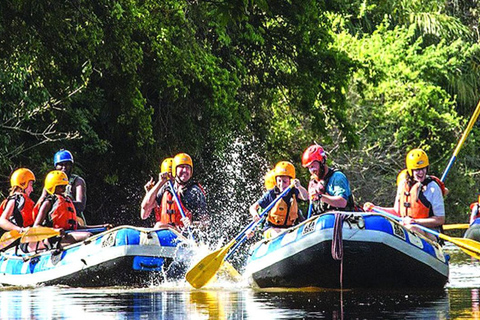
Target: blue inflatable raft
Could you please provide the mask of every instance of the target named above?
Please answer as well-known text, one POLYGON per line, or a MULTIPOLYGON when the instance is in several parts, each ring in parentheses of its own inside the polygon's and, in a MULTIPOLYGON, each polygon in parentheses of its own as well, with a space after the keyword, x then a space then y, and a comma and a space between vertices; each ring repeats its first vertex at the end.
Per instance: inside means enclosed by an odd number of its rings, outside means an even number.
POLYGON ((183 277, 189 263, 188 259, 191 255, 191 249, 186 239, 179 233, 169 228, 159 229, 151 229, 128 226, 120 226, 93 236, 82 242, 67 246, 61 249, 45 251, 34 253, 24 253, 16 247, 10 249, 0 254, 0 285, 31 286, 40 284, 53 285, 60 284, 72 286, 84 286, 88 287, 97 286, 128 285, 140 286, 152 281, 153 275, 159 279, 175 279, 183 277))
POLYGON ((448 280, 449 267, 448 260, 440 245, 408 230, 399 223, 384 216, 371 213, 333 212, 314 217, 290 229, 272 239, 260 241, 252 247, 246 268, 246 273, 252 285, 262 288, 273 287, 282 287, 297 288, 301 287, 344 288, 393 288, 406 287, 443 288, 448 280), (335 232, 335 219, 344 219, 343 224, 339 223, 335 232), (332 255, 332 243, 335 244, 332 255))

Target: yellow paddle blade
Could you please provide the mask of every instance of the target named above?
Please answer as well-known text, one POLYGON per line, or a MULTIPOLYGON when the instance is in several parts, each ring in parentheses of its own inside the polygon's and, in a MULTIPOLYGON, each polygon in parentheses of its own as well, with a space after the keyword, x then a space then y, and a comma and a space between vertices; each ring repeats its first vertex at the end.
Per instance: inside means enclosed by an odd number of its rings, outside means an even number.
POLYGON ((15 230, 11 230, 11 231, 5 233, 1 236, 0 241, 0 250, 7 247, 8 246, 16 240, 22 236, 22 235, 19 231, 15 230))
POLYGON ((439 237, 456 245, 466 253, 475 258, 479 260, 480 260, 480 243, 474 240, 466 238, 456 238, 447 236, 443 234, 439 234, 439 237))
POLYGON ((59 231, 52 228, 40 226, 36 226, 38 227, 33 227, 28 229, 23 235, 21 239, 21 243, 37 242, 40 241, 56 236, 60 235, 59 231))
POLYGON ((234 268, 232 264, 227 261, 224 261, 224 262, 221 266, 218 272, 220 276, 227 279, 231 281, 237 282, 241 281, 242 277, 238 271, 234 268))
POLYGON ((444 225, 442 226, 444 230, 448 230, 461 229, 467 229, 469 228, 469 224, 464 223, 466 224, 452 224, 444 225))
POLYGON ((201 260, 188 271, 186 275, 186 279, 193 287, 198 289, 202 287, 208 283, 214 276, 221 266, 230 248, 236 243, 235 238, 225 246, 209 254, 201 260))

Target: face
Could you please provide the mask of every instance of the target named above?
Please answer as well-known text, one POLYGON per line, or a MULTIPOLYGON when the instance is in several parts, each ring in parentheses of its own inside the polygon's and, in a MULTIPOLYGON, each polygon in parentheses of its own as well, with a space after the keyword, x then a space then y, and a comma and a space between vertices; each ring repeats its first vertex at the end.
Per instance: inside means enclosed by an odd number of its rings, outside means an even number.
POLYGON ((190 180, 190 179, 192 176, 192 169, 189 165, 183 164, 185 165, 178 165, 176 168, 176 176, 181 182, 185 183, 190 180))
POLYGON ((55 194, 64 194, 66 191, 66 185, 58 185, 60 186, 56 186, 55 190, 55 194))
POLYGON ((63 161, 65 162, 59 162, 55 167, 56 170, 58 170, 62 171, 68 175, 69 175, 71 171, 73 166, 72 162, 68 161, 63 161))
POLYGON ((289 176, 285 176, 284 175, 280 176, 277 176, 276 179, 276 184, 277 186, 280 190, 281 191, 285 190, 290 184, 291 179, 289 176))
POLYGON ((314 161, 307 167, 310 173, 319 176, 320 170, 320 162, 316 161, 314 161))
POLYGON ((25 193, 28 195, 30 195, 33 190, 33 183, 34 183, 33 181, 29 181, 26 190, 25 188, 25 193))
POLYGON ((427 168, 422 168, 420 169, 412 170, 413 175, 413 179, 416 181, 420 182, 420 183, 424 181, 426 177, 427 172, 427 168))

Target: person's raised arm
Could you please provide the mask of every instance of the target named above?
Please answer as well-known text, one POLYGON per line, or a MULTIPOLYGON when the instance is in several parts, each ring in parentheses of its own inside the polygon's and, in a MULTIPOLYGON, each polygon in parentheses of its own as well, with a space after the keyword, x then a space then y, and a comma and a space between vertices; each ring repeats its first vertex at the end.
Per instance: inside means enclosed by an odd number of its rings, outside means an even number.
POLYGON ((149 216, 152 210, 155 208, 156 204, 156 199, 158 192, 162 186, 166 183, 170 175, 166 172, 159 174, 159 180, 146 194, 143 199, 141 204, 141 208, 140 217, 143 219, 147 219, 149 216))

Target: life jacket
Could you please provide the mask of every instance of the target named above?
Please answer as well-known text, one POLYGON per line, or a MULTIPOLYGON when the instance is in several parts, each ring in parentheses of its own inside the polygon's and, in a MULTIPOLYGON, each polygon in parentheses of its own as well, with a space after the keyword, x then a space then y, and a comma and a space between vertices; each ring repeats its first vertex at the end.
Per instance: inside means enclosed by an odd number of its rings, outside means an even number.
POLYGON ((33 213, 33 209, 35 204, 26 194, 22 193, 18 194, 18 193, 10 196, 5 199, 0 205, 0 216, 5 209, 8 202, 13 199, 15 202, 15 204, 12 216, 9 219, 9 221, 18 226, 25 227, 29 227, 33 225, 34 221, 33 213), (18 204, 23 202, 22 210, 18 208, 18 204), (21 197, 23 200, 18 199, 21 197))
POLYGON ((426 198, 424 195, 424 189, 429 183, 433 181, 437 183, 442 191, 442 196, 445 191, 445 185, 436 177, 428 175, 422 183, 417 182, 412 185, 407 179, 400 183, 401 188, 399 191, 399 213, 402 218, 408 216, 415 219, 427 218, 433 216, 432 205, 426 198))
MULTIPOLYGON (((183 222, 181 221, 182 217, 180 210, 177 204, 170 188, 169 188, 164 191, 162 198, 160 207, 157 207, 157 210, 155 210, 155 216, 156 222, 160 222, 163 224, 168 224, 173 226, 182 227, 184 226, 183 222)), ((179 197, 180 203, 184 212, 186 217, 192 221, 192 215, 190 211, 186 209, 179 197)))
POLYGON ((279 200, 270 211, 266 220, 275 226, 286 227, 292 226, 298 218, 298 205, 294 191, 290 191, 291 196, 289 203, 286 202, 284 197, 279 200))
MULTIPOLYGON (((354 194, 350 194, 347 200, 346 208, 342 208, 334 207, 324 202, 318 201, 317 202, 315 211, 321 213, 328 211, 334 210, 347 211, 364 211, 359 208, 355 206, 353 195, 354 194)), ((327 187, 330 179, 336 171, 337 172, 341 172, 341 171, 335 168, 329 168, 328 172, 323 179, 323 183, 325 186, 326 189, 327 187)))
POLYGON ((47 226, 55 228, 62 228, 65 230, 77 230, 77 219, 76 212, 75 208, 71 199, 62 195, 54 194, 45 198, 52 202, 52 207, 49 213, 48 212, 47 226))

